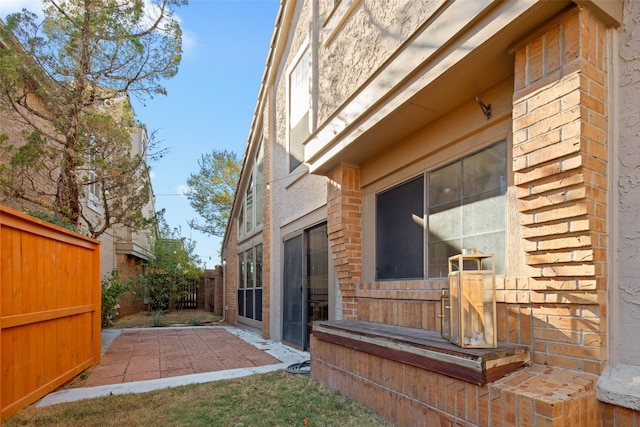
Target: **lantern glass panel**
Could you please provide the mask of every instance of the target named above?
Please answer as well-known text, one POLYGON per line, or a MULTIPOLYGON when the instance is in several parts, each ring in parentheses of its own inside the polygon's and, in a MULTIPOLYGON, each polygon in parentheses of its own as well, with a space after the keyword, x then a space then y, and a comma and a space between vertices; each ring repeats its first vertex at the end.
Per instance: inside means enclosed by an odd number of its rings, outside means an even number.
POLYGON ((475 252, 471 255, 456 255, 449 258, 449 282, 448 301, 443 303, 443 319, 442 324, 443 336, 461 347, 492 348, 497 347, 495 328, 496 324, 495 295, 495 274, 493 256, 475 252), (445 305, 449 307, 448 313, 444 308, 445 305), (444 330, 448 331, 445 336, 444 330))

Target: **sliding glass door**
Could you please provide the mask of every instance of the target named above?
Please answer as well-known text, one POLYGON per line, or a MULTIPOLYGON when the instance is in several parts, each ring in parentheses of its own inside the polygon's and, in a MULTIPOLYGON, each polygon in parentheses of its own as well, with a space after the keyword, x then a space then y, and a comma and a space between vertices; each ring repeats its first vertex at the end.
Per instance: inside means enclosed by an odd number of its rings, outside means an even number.
POLYGON ((283 315, 283 341, 305 350, 309 349, 309 337, 312 331, 313 322, 319 320, 328 320, 328 273, 329 269, 328 258, 328 241, 326 223, 305 230, 303 233, 284 241, 283 315))

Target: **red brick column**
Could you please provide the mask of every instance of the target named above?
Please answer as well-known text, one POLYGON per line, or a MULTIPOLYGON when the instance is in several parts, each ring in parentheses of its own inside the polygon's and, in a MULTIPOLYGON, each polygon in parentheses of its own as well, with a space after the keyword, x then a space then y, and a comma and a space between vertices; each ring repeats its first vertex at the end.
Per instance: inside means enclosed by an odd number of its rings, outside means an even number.
POLYGON ((513 162, 526 255, 533 308, 534 362, 600 374, 606 359, 606 284, 607 122, 606 27, 585 10, 576 9, 556 24, 528 41, 516 50, 515 87, 513 106, 513 162))
POLYGON ((223 266, 223 285, 224 289, 223 306, 223 316, 227 324, 235 325, 236 321, 237 305, 238 275, 237 237, 237 222, 235 218, 231 218, 229 227, 227 231, 229 238, 226 248, 226 261, 223 266))
POLYGON ((349 165, 341 165, 328 172, 328 235, 332 258, 335 267, 342 299, 342 314, 344 319, 357 320, 357 303, 355 295, 356 289, 360 282, 362 273, 362 198, 360 186, 360 169, 349 165))
POLYGON ((262 263, 262 282, 263 286, 262 299, 262 333, 264 338, 271 338, 271 295, 272 277, 270 268, 272 260, 272 255, 271 251, 272 245, 272 223, 273 225, 271 198, 271 186, 269 183, 273 180, 271 164, 272 165, 273 147, 269 139, 270 132, 269 123, 269 118, 270 110, 268 101, 265 105, 263 115, 264 120, 262 131, 263 138, 262 142, 263 146, 263 185, 265 186, 257 191, 263 191, 263 207, 262 236, 263 240, 262 245, 263 256, 262 263))
POLYGON ((145 306, 143 297, 145 293, 138 286, 138 278, 142 271, 140 260, 132 256, 120 254, 116 256, 117 263, 117 267, 120 273, 120 278, 124 283, 128 280, 133 280, 134 284, 131 290, 118 298, 118 302, 121 306, 118 310, 120 317, 140 312, 145 310, 145 306))

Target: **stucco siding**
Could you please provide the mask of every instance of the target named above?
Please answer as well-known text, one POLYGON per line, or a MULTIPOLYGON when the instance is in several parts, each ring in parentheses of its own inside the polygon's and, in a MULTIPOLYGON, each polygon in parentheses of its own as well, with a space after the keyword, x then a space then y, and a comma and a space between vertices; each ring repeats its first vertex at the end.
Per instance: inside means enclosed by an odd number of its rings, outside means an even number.
POLYGON ((334 12, 325 22, 325 26, 320 33, 320 47, 318 51, 318 64, 319 72, 322 77, 319 81, 319 101, 318 122, 323 123, 379 69, 395 54, 398 49, 412 37, 417 29, 425 24, 445 1, 416 2, 409 0, 376 0, 374 1, 345 1, 340 3, 349 3, 350 9, 339 4, 334 12))
MULTIPOLYGON (((624 27, 619 35, 619 115, 619 147, 616 161, 619 173, 617 193, 619 197, 618 210, 618 231, 619 245, 616 250, 619 261, 618 287, 620 299, 620 322, 629 335, 640 336, 640 325, 637 321, 640 315, 640 271, 638 264, 640 257, 640 217, 637 210, 640 205, 640 176, 638 172, 640 168, 640 110, 637 106, 640 98, 640 40, 637 35, 637 29, 630 25, 624 27)), ((637 364, 640 359, 640 342, 636 340, 628 340, 620 339, 620 363, 637 364)), ((630 24, 640 16, 640 3, 632 1, 626 3, 625 20, 630 24)))
POLYGON ((268 247, 269 313, 269 334, 272 339, 282 340, 282 272, 283 260, 282 249, 283 241, 322 220, 327 214, 317 216, 317 212, 322 210, 326 204, 326 177, 308 174, 306 166, 302 165, 290 172, 288 143, 289 90, 288 85, 289 74, 296 60, 304 48, 310 44, 312 30, 311 1, 296 2, 294 17, 295 26, 286 39, 287 47, 274 79, 273 84, 269 86, 274 102, 269 104, 273 110, 263 117, 272 121, 268 133, 274 137, 268 142, 269 146, 265 151, 268 167, 268 196, 269 210, 264 209, 269 218, 264 225, 269 224, 269 237, 264 241, 268 247))

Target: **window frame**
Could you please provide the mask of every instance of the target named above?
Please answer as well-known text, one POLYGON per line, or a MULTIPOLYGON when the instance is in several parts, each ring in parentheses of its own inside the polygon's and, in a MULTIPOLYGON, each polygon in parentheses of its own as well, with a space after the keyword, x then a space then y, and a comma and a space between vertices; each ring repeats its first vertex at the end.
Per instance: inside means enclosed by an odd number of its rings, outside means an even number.
POLYGON ((263 244, 261 243, 238 253, 238 286, 236 291, 237 311, 237 316, 246 322, 255 322, 260 323, 263 319, 263 314, 262 306, 264 285, 263 280, 263 244), (251 305, 247 304, 248 298, 251 298, 251 305), (250 307, 251 315, 247 316, 250 307))
POLYGON ((93 164, 100 157, 95 151, 95 136, 91 135, 89 139, 88 169, 87 172, 87 206, 98 213, 103 213, 104 210, 101 198, 102 188, 101 184, 97 179, 98 175, 93 164))
POLYGON ((263 224, 264 206, 263 207, 264 199, 265 184, 264 175, 264 140, 262 137, 260 142, 249 171, 249 176, 248 183, 242 196, 242 204, 237 219, 237 230, 238 238, 242 239, 261 230, 263 224))
POLYGON ((287 81, 286 111, 287 135, 288 169, 290 174, 300 167, 304 164, 304 142, 311 133, 312 121, 312 83, 313 73, 312 54, 308 39, 303 44, 286 71, 287 81), (292 83, 293 78, 299 71, 300 64, 306 64, 306 72, 298 79, 300 82, 297 86, 292 83), (306 108, 293 111, 294 106, 303 106, 306 102, 306 108), (293 102, 299 98, 304 98, 299 101, 293 102))
MULTIPOLYGON (((429 265, 433 264, 431 243, 435 241, 430 238, 431 225, 429 221, 435 207, 431 205, 430 184, 435 174, 459 162, 461 166, 461 180, 464 175, 464 161, 469 160, 482 153, 487 153, 496 148, 502 150, 502 157, 503 161, 498 170, 498 177, 499 187, 492 190, 501 201, 500 206, 503 211, 502 227, 491 232, 500 233, 501 247, 502 253, 496 253, 496 259, 501 259, 501 264, 497 271, 500 275, 504 273, 504 259, 506 255, 507 205, 506 189, 507 191, 508 155, 507 139, 503 139, 487 145, 476 151, 465 153, 449 163, 442 164, 414 175, 407 177, 401 182, 376 192, 373 197, 374 202, 372 206, 374 214, 374 248, 375 252, 374 261, 374 281, 420 280, 439 279, 447 276, 446 268, 435 275, 429 265), (413 214, 414 222, 418 223, 422 222, 423 227, 422 236, 422 275, 415 277, 400 273, 396 275, 380 274, 379 260, 384 257, 383 251, 389 252, 389 247, 380 246, 378 227, 380 219, 378 200, 381 195, 388 195, 390 191, 398 190, 404 185, 421 178, 422 184, 422 216, 413 214)), ((462 197, 459 201, 459 210, 461 215, 473 205, 477 200, 462 197), (472 201, 466 204, 465 201, 472 201)), ((465 234, 464 228, 465 222, 461 219, 458 226, 458 239, 462 246, 464 239, 473 235, 473 233, 465 234)), ((477 233, 478 237, 491 234, 487 233, 477 233)), ((495 249, 500 251, 500 246, 495 249)))

